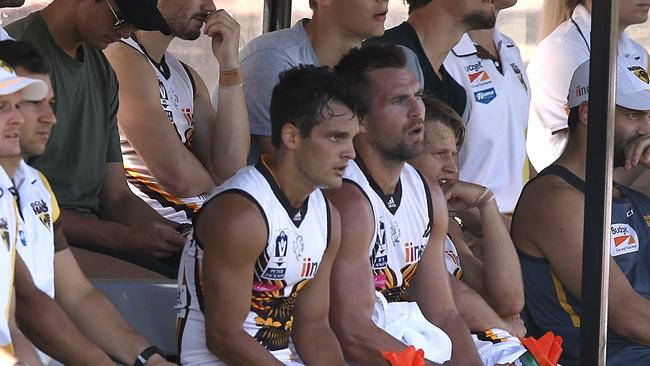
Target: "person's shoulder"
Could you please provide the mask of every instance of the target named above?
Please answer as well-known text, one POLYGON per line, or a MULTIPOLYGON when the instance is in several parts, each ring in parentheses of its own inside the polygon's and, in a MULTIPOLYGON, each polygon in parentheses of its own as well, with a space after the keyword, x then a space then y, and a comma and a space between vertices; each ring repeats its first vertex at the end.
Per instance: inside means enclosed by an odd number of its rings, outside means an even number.
POLYGON ((520 196, 515 213, 520 221, 526 218, 534 219, 538 223, 542 218, 544 222, 551 222, 555 220, 564 220, 565 214, 572 214, 584 204, 584 194, 573 186, 560 177, 553 175, 548 175, 533 179, 525 186, 520 196))
POLYGON ((302 50, 312 48, 311 44, 303 26, 300 22, 306 21, 301 19, 297 24, 290 28, 270 32, 259 36, 250 41, 241 51, 241 59, 244 60, 250 57, 261 56, 267 57, 269 54, 282 55, 286 57, 291 57, 291 55, 299 55, 302 50))
POLYGON ((32 13, 27 16, 12 23, 6 26, 5 29, 15 40, 24 40, 32 42, 37 41, 42 41, 44 33, 49 33, 48 29, 45 25, 45 23, 38 13, 32 13))

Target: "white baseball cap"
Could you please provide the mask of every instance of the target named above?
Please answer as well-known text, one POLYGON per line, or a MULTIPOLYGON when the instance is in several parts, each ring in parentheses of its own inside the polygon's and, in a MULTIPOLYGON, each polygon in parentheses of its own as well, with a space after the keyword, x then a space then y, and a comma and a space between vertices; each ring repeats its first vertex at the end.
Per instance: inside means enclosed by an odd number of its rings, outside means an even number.
MULTIPOLYGON (((618 59, 616 69, 616 105, 635 110, 650 110, 650 77, 644 68, 638 65, 627 64, 618 59)), ((578 106, 583 102, 588 101, 589 95, 589 60, 587 60, 576 69, 571 80, 568 98, 568 105, 570 109, 578 106)))
POLYGON ((39 101, 45 98, 48 93, 48 87, 46 83, 41 80, 17 76, 13 68, 9 66, 6 62, 0 60, 0 95, 7 95, 20 92, 24 100, 33 101, 39 101))

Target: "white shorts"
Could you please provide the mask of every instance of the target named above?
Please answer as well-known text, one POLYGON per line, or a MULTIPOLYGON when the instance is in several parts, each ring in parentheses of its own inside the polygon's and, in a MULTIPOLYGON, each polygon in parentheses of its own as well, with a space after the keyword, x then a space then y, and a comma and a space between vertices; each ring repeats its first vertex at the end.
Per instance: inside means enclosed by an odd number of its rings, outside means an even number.
MULTIPOLYGON (((208 350, 205 337, 205 330, 203 315, 195 311, 190 311, 187 318, 181 343, 181 347, 180 364, 184 366, 224 366, 228 364, 220 360, 208 350)), ((271 352, 279 361, 288 366, 303 366, 291 343, 290 348, 271 352)))

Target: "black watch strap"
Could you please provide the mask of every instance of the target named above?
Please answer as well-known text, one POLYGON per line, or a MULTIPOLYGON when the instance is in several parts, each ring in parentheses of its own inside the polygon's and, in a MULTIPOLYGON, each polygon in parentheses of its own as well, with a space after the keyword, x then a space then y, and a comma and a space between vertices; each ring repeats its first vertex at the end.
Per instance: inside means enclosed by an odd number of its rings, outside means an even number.
POLYGON ((153 345, 151 345, 143 350, 137 357, 134 363, 134 366, 144 366, 147 361, 150 358, 155 354, 157 354, 164 358, 164 355, 161 350, 157 347, 153 345))

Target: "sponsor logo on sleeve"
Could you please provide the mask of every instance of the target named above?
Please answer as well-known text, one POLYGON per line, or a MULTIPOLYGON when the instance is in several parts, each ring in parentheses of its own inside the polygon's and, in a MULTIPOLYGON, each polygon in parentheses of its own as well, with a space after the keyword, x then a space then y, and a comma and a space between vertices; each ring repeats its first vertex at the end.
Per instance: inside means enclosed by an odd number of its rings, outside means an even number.
POLYGON ((611 224, 611 241, 610 245, 611 253, 613 257, 625 254, 636 252, 639 250, 639 239, 635 230, 627 224, 611 224))

